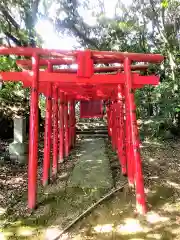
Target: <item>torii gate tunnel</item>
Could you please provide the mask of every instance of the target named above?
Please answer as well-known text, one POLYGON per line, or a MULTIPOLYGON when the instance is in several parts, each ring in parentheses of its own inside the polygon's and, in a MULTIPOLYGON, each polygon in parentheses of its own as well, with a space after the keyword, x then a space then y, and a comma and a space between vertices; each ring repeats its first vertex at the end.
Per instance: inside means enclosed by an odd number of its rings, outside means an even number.
MULTIPOLYGON (((86 50, 84 51, 72 51, 50 50, 38 48, 10 48, 0 47, 0 55, 13 55, 26 57, 17 61, 17 65, 23 70, 19 72, 0 72, 0 76, 3 81, 21 81, 24 87, 31 87, 30 114, 29 153, 28 174, 28 207, 33 210, 36 206, 37 190, 38 138, 38 99, 40 92, 46 96, 46 112, 45 121, 44 150, 43 171, 42 182, 45 187, 48 184, 50 176, 50 159, 51 147, 53 144, 52 177, 56 177, 58 170, 58 161, 60 162, 69 155, 71 148, 75 146, 76 136, 75 101, 79 101, 103 101, 106 105, 108 129, 108 133, 111 138, 113 147, 117 152, 123 175, 127 173, 129 185, 135 186, 136 192, 136 203, 137 211, 143 214, 147 211, 140 152, 140 143, 136 115, 136 108, 134 94, 135 89, 140 88, 147 84, 156 85, 159 83, 159 77, 155 75, 139 74, 148 69, 148 63, 159 63, 163 61, 163 56, 158 54, 127 53, 119 52, 97 51, 86 50)), ((88 116, 92 118, 92 111, 88 116)))

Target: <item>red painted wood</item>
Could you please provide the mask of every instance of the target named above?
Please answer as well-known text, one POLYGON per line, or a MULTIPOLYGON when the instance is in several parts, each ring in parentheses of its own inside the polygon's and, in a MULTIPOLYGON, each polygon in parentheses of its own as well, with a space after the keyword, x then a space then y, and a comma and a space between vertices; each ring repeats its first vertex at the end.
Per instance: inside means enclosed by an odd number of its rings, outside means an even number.
POLYGON ((70 134, 69 132, 70 138, 70 148, 73 147, 74 147, 75 143, 75 126, 76 122, 75 115, 75 102, 76 101, 72 100, 70 102, 70 112, 69 116, 70 114, 70 120, 69 118, 70 122, 70 134))
MULTIPOLYGON (((124 84, 125 82, 125 77, 124 73, 112 74, 96 74, 89 78, 79 77, 75 74, 63 73, 52 73, 42 72, 42 70, 39 74, 39 82, 49 82, 56 83, 59 88, 63 84, 67 84, 67 83, 71 84, 73 83, 78 85, 96 84, 124 84)), ((28 71, 24 72, 0 72, 0 76, 3 81, 15 81, 30 82, 31 84, 32 78, 32 73, 31 71, 28 71)), ((158 85, 159 81, 159 77, 154 75, 148 76, 140 76, 140 75, 136 73, 132 73, 132 80, 133 84, 142 85, 150 84, 151 85, 158 85)), ((73 88, 72 84, 71 86, 71 90, 73 88)))
POLYGON ((52 174, 53 178, 56 178, 58 167, 58 90, 57 86, 54 86, 53 93, 53 157, 52 174))
MULTIPOLYGON (((76 62, 71 58, 67 59, 69 58, 57 58, 55 59, 40 59, 40 63, 38 64, 42 67, 43 65, 43 67, 48 65, 50 63, 52 66, 57 65, 70 65, 76 62)), ((16 60, 17 65, 19 65, 21 67, 30 67, 31 69, 32 65, 32 64, 30 60, 26 60, 22 59, 24 60, 16 60)))
POLYGON ((65 147, 64 145, 65 149, 65 157, 68 157, 69 153, 69 121, 68 117, 69 119, 68 112, 68 104, 67 95, 65 95, 64 104, 64 129, 65 137, 64 141, 65 147))
POLYGON ((64 158, 64 94, 63 92, 59 92, 60 103, 59 116, 59 161, 62 162, 63 162, 64 158))
POLYGON ((126 81, 125 88, 129 112, 127 112, 128 116, 129 114, 130 137, 131 137, 131 144, 132 158, 134 162, 133 164, 134 166, 135 185, 136 187, 136 207, 138 212, 144 214, 145 214, 147 210, 145 197, 144 186, 142 168, 140 152, 138 128, 137 127, 136 112, 136 108, 135 103, 134 94, 132 90, 132 83, 130 67, 131 62, 127 57, 124 61, 125 72, 126 76, 126 81))
MULTIPOLYGON (((74 63, 72 60, 73 59, 60 59, 56 58, 58 59, 41 59, 40 62, 40 66, 42 66, 43 67, 48 65, 48 63, 51 63, 53 65, 70 65, 74 63)), ((114 67, 98 67, 94 66, 94 72, 96 73, 111 72, 115 72, 119 70, 122 71, 124 70, 124 67, 121 65, 114 67)), ((31 68, 32 66, 32 62, 29 60, 16 60, 17 65, 23 68, 31 68)), ((71 69, 67 68, 69 69, 54 69, 53 72, 60 73, 77 73, 78 71, 78 75, 82 75, 82 73, 80 73, 78 69, 71 69)), ((131 69, 132 71, 143 70, 147 70, 148 66, 147 64, 140 64, 136 65, 131 65, 131 69)), ((93 73, 92 64, 92 59, 88 60, 90 61, 91 68, 90 77, 93 73)), ((84 65, 85 63, 84 59, 83 58, 82 61, 84 65)), ((79 58, 79 61, 81 61, 81 58, 79 58)), ((88 65, 87 63, 86 65, 88 65)))
POLYGON ((106 59, 107 60, 113 60, 114 62, 118 62, 122 61, 127 57, 133 61, 140 62, 155 62, 153 63, 161 62, 165 59, 164 58, 162 55, 158 54, 153 54, 137 53, 119 52, 101 51, 91 51, 93 52, 92 54, 94 59, 102 59, 102 61, 106 59))
POLYGON ((112 147, 115 152, 117 146, 116 145, 116 111, 115 113, 116 110, 115 103, 113 100, 112 104, 111 109, 112 107, 112 117, 111 115, 112 121, 111 119, 112 123, 111 122, 112 125, 112 147))
POLYGON ((26 56, 33 56, 33 54, 37 54, 43 56, 55 56, 61 58, 69 56, 73 57, 77 56, 77 51, 70 51, 62 50, 46 49, 40 48, 22 47, 12 47, 10 48, 2 46, 1 48, 0 46, 0 55, 9 55, 26 56))
POLYGON ((50 161, 51 149, 52 141, 51 143, 52 133, 52 85, 50 82, 48 85, 48 95, 50 95, 46 97, 46 109, 45 122, 45 126, 44 143, 44 153, 43 170, 43 177, 42 182, 43 180, 43 186, 47 186, 48 185, 50 176, 49 177, 50 171, 50 161))
MULTIPOLYGON (((85 50, 89 52, 91 52, 91 57, 92 55, 93 60, 102 62, 102 63, 107 60, 109 60, 109 62, 121 62, 127 57, 133 61, 140 62, 155 62, 153 63, 161 62, 165 59, 163 56, 159 54, 155 54, 135 53, 120 52, 100 51, 85 50)), ((69 51, 63 50, 43 49, 39 48, 21 47, 8 48, 6 47, 0 47, 0 55, 13 55, 28 56, 32 56, 34 53, 39 54, 46 56, 55 56, 61 58, 68 56, 75 57, 77 57, 78 53, 84 52, 82 51, 69 51)))
POLYGON ((32 58, 33 60, 33 66, 32 71, 33 69, 32 86, 31 91, 30 112, 30 120, 29 141, 29 153, 28 172, 28 206, 30 209, 34 209, 36 205, 37 191, 37 175, 38 155, 38 87, 39 67, 39 58, 35 53, 32 58))
POLYGON ((117 130, 117 151, 119 159, 121 166, 121 170, 124 175, 127 173, 127 167, 125 147, 125 133, 124 129, 125 125, 124 116, 124 96, 123 87, 120 85, 118 85, 117 94, 117 130))
POLYGON ((77 61, 78 65, 77 74, 78 78, 80 77, 87 78, 93 77, 92 76, 94 72, 94 70, 93 63, 92 54, 90 50, 87 50, 83 52, 79 52, 78 56, 77 57, 77 61))

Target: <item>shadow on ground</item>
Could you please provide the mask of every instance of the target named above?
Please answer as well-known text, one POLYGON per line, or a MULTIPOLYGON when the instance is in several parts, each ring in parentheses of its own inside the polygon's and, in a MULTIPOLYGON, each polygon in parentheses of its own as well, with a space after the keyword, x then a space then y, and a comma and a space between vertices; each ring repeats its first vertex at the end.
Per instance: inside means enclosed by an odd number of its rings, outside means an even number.
MULTIPOLYGON (((153 142, 143 142, 142 152, 145 178, 145 185, 146 189, 149 212, 145 217, 137 216, 133 210, 135 207, 135 196, 125 188, 123 192, 117 194, 112 198, 102 204, 86 218, 78 224, 75 227, 69 234, 68 239, 97 239, 101 240, 112 239, 129 239, 133 240, 154 239, 180 239, 180 202, 179 204, 180 196, 180 182, 179 173, 180 163, 179 156, 180 142, 163 142, 159 143, 153 142)), ((109 153, 112 158, 116 156, 109 147, 109 153)))
MULTIPOLYGON (((92 188, 67 187, 68 181, 71 177, 72 171, 80 156, 86 155, 86 151, 81 146, 81 140, 79 140, 76 148, 65 162, 60 164, 59 168, 60 170, 56 183, 50 184, 44 191, 40 185, 41 173, 39 173, 38 201, 39 201, 37 209, 30 215, 26 206, 27 200, 27 176, 24 175, 24 192, 20 196, 20 200, 13 202, 8 202, 7 196, 3 196, 5 201, 0 210, 0 218, 1 234, 4 239, 44 239, 48 228, 50 226, 58 225, 60 231, 64 227, 84 210, 88 208, 91 204, 95 202, 109 190, 105 188, 100 189, 92 188)), ((10 176, 11 184, 7 187, 7 191, 10 191, 10 187, 13 185, 13 181, 18 180, 18 170, 16 173, 16 178, 12 180, 12 176, 10 176)), ((19 193, 22 189, 21 183, 19 182, 19 193)), ((50 239, 54 237, 56 233, 52 233, 50 239)), ((23 171, 25 175, 26 169, 24 167, 23 171)), ((4 182, 4 188, 8 182, 4 182)), ((13 194, 15 194, 15 189, 13 189, 13 194)), ((89 143, 87 144, 91 146, 93 144, 89 143)), ((17 193, 15 197, 16 199, 18 194, 17 193)), ((13 169, 14 166, 10 165, 13 169)), ((8 170, 12 172, 12 169, 8 170)))
MULTIPOLYGON (((102 203, 89 214, 59 239, 72 239, 76 240, 87 239, 91 240, 96 239, 100 240, 113 239, 129 239, 133 240, 152 239, 180 239, 180 180, 179 176, 180 164, 179 156, 180 142, 166 142, 160 143, 144 142, 142 148, 143 161, 145 178, 145 184, 148 201, 148 205, 150 212, 144 217, 139 217, 134 213, 135 205, 135 195, 126 188, 102 203)), ((57 182, 46 189, 42 198, 42 189, 39 190, 40 202, 37 210, 31 216, 25 207, 26 203, 24 200, 16 204, 8 209, 4 208, 0 209, 0 222, 1 228, 0 235, 0 239, 44 239, 45 234, 49 240, 53 240, 65 226, 101 197, 106 191, 102 190, 101 194, 97 193, 95 189, 67 188, 67 181, 78 158, 82 154, 81 150, 78 146, 66 162, 60 165, 61 173, 57 182)), ((106 148, 106 153, 110 159, 114 177, 116 183, 118 183, 119 164, 116 156, 109 144, 106 148)))

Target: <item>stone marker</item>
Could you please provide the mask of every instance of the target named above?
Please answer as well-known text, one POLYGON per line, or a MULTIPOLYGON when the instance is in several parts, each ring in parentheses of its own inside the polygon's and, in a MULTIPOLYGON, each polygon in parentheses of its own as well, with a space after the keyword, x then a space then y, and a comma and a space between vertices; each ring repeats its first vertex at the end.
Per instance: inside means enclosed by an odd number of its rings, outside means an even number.
POLYGON ((9 146, 10 159, 17 161, 17 162, 22 164, 27 162, 28 144, 24 141, 26 141, 26 118, 21 116, 20 117, 16 117, 14 120, 14 142, 12 142, 9 146))

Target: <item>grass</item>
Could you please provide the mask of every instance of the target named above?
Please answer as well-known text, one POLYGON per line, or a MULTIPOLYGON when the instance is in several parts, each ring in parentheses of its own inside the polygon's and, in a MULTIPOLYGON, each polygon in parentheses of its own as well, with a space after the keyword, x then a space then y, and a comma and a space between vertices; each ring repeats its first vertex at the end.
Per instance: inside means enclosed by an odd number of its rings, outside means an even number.
MULTIPOLYGON (((162 142, 148 141, 144 141, 141 148, 143 161, 143 166, 145 178, 145 186, 147 195, 148 205, 150 212, 144 217, 139 217, 134 213, 135 205, 135 198, 134 193, 125 188, 123 192, 118 193, 113 197, 99 205, 96 209, 70 229, 67 234, 67 239, 81 240, 82 239, 100 240, 113 239, 129 239, 133 240, 152 239, 180 239, 180 179, 179 177, 180 163, 179 157, 180 141, 166 141, 162 142)), ((12 192, 13 182, 7 186, 9 192, 5 199, 6 201, 0 210, 0 239, 34 239, 44 239, 45 235, 49 234, 51 240, 70 222, 104 194, 104 190, 99 194, 95 189, 67 188, 67 180, 79 156, 80 148, 78 148, 72 154, 66 164, 62 164, 58 180, 55 184, 51 185, 44 191, 40 188, 38 193, 40 197, 38 209, 34 213, 30 215, 26 208, 26 192, 23 193, 19 202, 13 206, 9 207, 8 203, 12 200, 11 194, 12 192)), ((121 183, 119 163, 116 155, 112 150, 108 142, 106 144, 106 154, 110 160, 114 178, 117 185, 121 183)), ((1 179, 8 176, 14 180, 18 178, 21 172, 16 169, 15 173, 12 178, 12 171, 8 170, 5 175, 1 166, 1 179)), ((3 187, 6 188, 7 183, 5 180, 3 187)), ((18 192, 15 187, 13 192, 18 192)), ((22 183, 22 189, 26 189, 22 183)), ((25 175, 22 174, 22 180, 25 175)))

